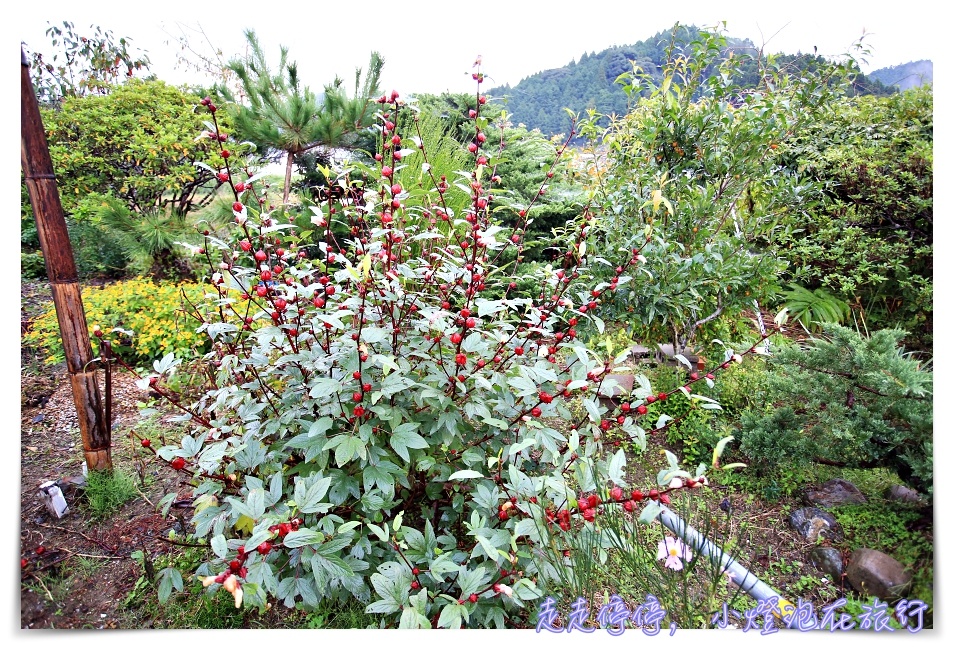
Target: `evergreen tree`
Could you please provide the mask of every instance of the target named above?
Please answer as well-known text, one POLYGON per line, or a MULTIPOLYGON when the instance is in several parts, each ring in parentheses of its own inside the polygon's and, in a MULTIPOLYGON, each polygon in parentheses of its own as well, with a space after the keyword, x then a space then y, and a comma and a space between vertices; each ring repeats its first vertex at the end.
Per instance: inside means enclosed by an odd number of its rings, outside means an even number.
MULTIPOLYGON (((242 138, 255 143, 264 156, 268 152, 287 155, 283 197, 283 203, 289 202, 292 168, 299 156, 320 147, 345 147, 353 144, 357 132, 369 125, 373 116, 372 99, 379 90, 378 86, 383 60, 377 52, 372 52, 367 72, 362 80, 362 70, 356 69, 354 93, 350 98, 341 78, 325 86, 321 97, 300 82, 297 62, 288 62, 288 49, 282 45, 278 73, 271 73, 254 30, 245 33, 251 52, 244 60, 235 59, 228 66, 238 77, 247 104, 234 104, 234 126, 242 138)), ((220 89, 227 98, 231 98, 231 92, 220 89)))

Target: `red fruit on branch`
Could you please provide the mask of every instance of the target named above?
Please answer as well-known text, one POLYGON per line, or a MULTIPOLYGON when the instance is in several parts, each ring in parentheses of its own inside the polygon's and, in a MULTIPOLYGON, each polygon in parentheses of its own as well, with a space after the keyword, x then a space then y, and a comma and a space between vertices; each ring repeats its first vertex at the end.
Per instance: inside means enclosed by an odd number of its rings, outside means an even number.
POLYGON ((450 336, 450 340, 452 344, 456 346, 456 345, 460 344, 462 340, 462 336, 460 333, 456 332, 450 336))
POLYGON ((620 487, 616 486, 610 490, 610 494, 611 498, 615 501, 620 501, 623 497, 623 492, 620 487))
POLYGON ((644 497, 643 493, 639 490, 632 490, 631 495, 632 499, 636 501, 641 501, 644 497))
POLYGON ((472 603, 476 603, 478 599, 478 595, 476 594, 470 594, 468 598, 469 602, 472 603))
POLYGON ((36 549, 36 553, 37 555, 41 555, 45 553, 46 551, 45 547, 43 546, 38 546, 36 549))
POLYGON ((181 457, 177 457, 171 461, 170 466, 173 469, 177 471, 183 469, 185 465, 185 460, 181 457))
POLYGON ((636 410, 639 415, 644 415, 646 414, 648 410, 646 406, 642 405, 639 405, 636 410))
POLYGON ((545 391, 541 391, 538 396, 541 402, 547 404, 551 403, 553 400, 553 396, 545 391))
POLYGON ((538 407, 533 407, 531 410, 531 415, 534 417, 540 417, 542 414, 542 410, 538 407))
POLYGON ((254 256, 256 260, 260 262, 265 261, 268 257, 267 252, 266 254, 263 250, 259 250, 255 252, 254 256))
POLYGON ((260 544, 256 549, 260 555, 265 556, 271 551, 272 547, 271 542, 265 541, 260 544))
POLYGON ((411 583, 410 587, 415 590, 420 589, 420 583, 416 580, 411 583))
POLYGON ((151 446, 151 443, 149 439, 143 439, 141 442, 142 447, 143 447, 147 448, 151 446))

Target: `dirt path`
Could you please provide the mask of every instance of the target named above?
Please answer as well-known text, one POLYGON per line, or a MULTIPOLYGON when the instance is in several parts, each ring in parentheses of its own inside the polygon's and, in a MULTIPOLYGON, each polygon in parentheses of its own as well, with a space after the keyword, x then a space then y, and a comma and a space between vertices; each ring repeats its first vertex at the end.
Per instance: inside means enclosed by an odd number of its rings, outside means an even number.
POLYGON ((21 628, 98 628, 127 627, 130 622, 120 607, 141 573, 141 565, 129 556, 138 549, 152 558, 167 545, 156 542, 172 526, 150 505, 178 486, 179 476, 156 463, 142 464, 142 452, 127 435, 139 416, 135 404, 146 397, 128 373, 114 374, 113 464, 134 476, 139 495, 106 520, 93 521, 80 489, 68 484, 64 494, 71 511, 59 520, 47 508, 37 494, 39 486, 48 480, 82 481, 82 447, 69 385, 62 375, 49 377, 24 375, 21 420, 20 509, 19 555, 26 564, 21 571, 21 628))

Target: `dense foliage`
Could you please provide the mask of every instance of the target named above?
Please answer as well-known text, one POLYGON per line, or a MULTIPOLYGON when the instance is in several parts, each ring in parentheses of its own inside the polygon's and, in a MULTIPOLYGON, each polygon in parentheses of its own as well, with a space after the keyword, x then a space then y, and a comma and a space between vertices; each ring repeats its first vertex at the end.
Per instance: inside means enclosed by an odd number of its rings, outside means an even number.
POLYGON ((84 206, 95 206, 97 200, 90 195, 109 195, 121 200, 132 210, 139 213, 152 209, 170 210, 185 214, 208 201, 207 189, 215 184, 214 174, 194 164, 212 158, 212 164, 220 165, 219 150, 210 146, 209 139, 196 139, 203 126, 203 118, 191 110, 198 99, 160 81, 142 81, 134 79, 116 88, 109 95, 68 98, 59 110, 43 111, 43 118, 64 209, 69 214, 75 214, 84 206))
POLYGON ((795 170, 786 169, 779 155, 779 144, 819 119, 820 109, 844 91, 847 68, 829 65, 806 77, 793 77, 772 58, 762 62, 766 84, 755 90, 744 89, 738 81, 752 63, 744 54, 722 59, 726 38, 713 32, 695 41, 696 55, 688 58, 672 49, 658 85, 649 75, 623 76, 629 93, 649 92, 630 113, 600 130, 598 115, 591 115, 580 129, 595 145, 590 162, 603 235, 600 248, 609 258, 617 251, 641 249, 646 261, 635 274, 625 274, 608 261, 598 267, 607 287, 616 291, 608 294, 616 318, 630 324, 645 344, 671 341, 678 352, 692 342, 699 327, 720 317, 734 315, 773 294, 783 263, 769 248, 780 229, 793 228, 791 215, 803 212, 817 194, 817 188, 795 170))
MULTIPOLYGON (((113 348, 125 361, 137 364, 147 364, 158 358, 170 353, 189 358, 197 357, 206 351, 204 338, 196 332, 197 321, 189 312, 183 298, 196 304, 202 297, 202 287, 192 283, 156 282, 141 277, 86 290, 82 296, 91 338, 96 328, 109 335, 114 344, 113 348)), ((33 321, 31 328, 23 337, 23 344, 45 350, 48 354, 47 363, 63 362, 63 353, 56 313, 51 305, 44 313, 33 321)))
POLYGON ((779 233, 778 250, 782 258, 790 262, 790 278, 801 285, 828 290, 850 305, 859 324, 869 328, 898 327, 909 331, 909 347, 925 350, 931 347, 933 322, 933 90, 928 86, 884 98, 858 97, 831 105, 825 118, 815 122, 784 146, 785 165, 802 170, 827 188, 825 200, 803 214, 794 227, 779 233))
MULTIPOLYGON (((578 343, 576 327, 599 307, 591 288, 586 250, 592 218, 584 213, 568 225, 565 254, 558 265, 535 270, 546 295, 536 300, 509 296, 516 276, 498 263, 504 250, 521 246, 497 221, 487 199, 497 183, 487 155, 495 144, 481 136, 488 125, 477 107, 471 116, 477 135, 469 153, 470 170, 455 174, 453 185, 422 168, 406 168, 409 157, 428 157, 427 148, 402 146, 415 136, 395 130, 407 105, 394 93, 381 101, 376 130, 383 151, 370 167, 357 162, 338 171, 330 186, 342 188, 314 207, 310 227, 324 234, 309 255, 310 233, 302 232, 280 211, 259 211, 255 185, 236 192, 235 225, 226 238, 209 235, 201 254, 209 263, 210 302, 198 330, 211 340, 212 387, 197 404, 183 405, 165 381, 178 362, 171 354, 155 364, 156 374, 143 382, 181 408, 192 430, 180 443, 156 450, 162 460, 196 478, 194 535, 209 540, 215 557, 197 570, 205 586, 228 589, 240 603, 263 607, 270 598, 311 608, 326 598, 354 597, 403 627, 504 626, 508 620, 526 620, 526 603, 541 597, 541 585, 567 560, 531 553, 530 548, 557 544, 581 525, 591 528, 600 502, 652 521, 672 490, 702 486, 703 465, 693 474, 679 469, 674 455, 652 491, 625 493, 625 453, 611 449, 623 437, 639 449, 645 445, 644 404, 658 400, 644 376, 626 405, 601 404, 609 364, 578 343), (450 214, 443 197, 458 191, 470 198, 460 213, 450 214), (332 238, 332 222, 350 224, 350 237, 332 238), (568 431, 552 428, 556 418, 571 423, 568 431), (360 193, 351 190, 353 177, 363 179, 360 193)), ((172 569, 163 575, 164 594, 182 582, 172 569)))
POLYGON ((866 338, 847 328, 828 324, 824 337, 812 341, 807 349, 792 347, 782 351, 769 361, 765 390, 774 402, 768 412, 749 412, 742 417, 741 449, 759 471, 772 473, 779 465, 800 466, 820 462, 849 467, 885 466, 895 470, 903 480, 931 494, 933 483, 933 373, 898 347, 904 333, 898 330, 879 330, 866 338))

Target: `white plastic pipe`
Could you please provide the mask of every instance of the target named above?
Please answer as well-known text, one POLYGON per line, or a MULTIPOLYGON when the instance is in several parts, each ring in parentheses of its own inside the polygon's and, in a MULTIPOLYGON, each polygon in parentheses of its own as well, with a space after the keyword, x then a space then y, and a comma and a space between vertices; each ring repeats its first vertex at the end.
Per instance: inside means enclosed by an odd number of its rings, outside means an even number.
POLYGON ((697 552, 710 559, 715 568, 732 574, 732 580, 757 601, 766 601, 776 597, 782 616, 794 610, 794 605, 757 577, 728 554, 687 523, 669 508, 661 505, 661 511, 657 518, 667 528, 697 552))

